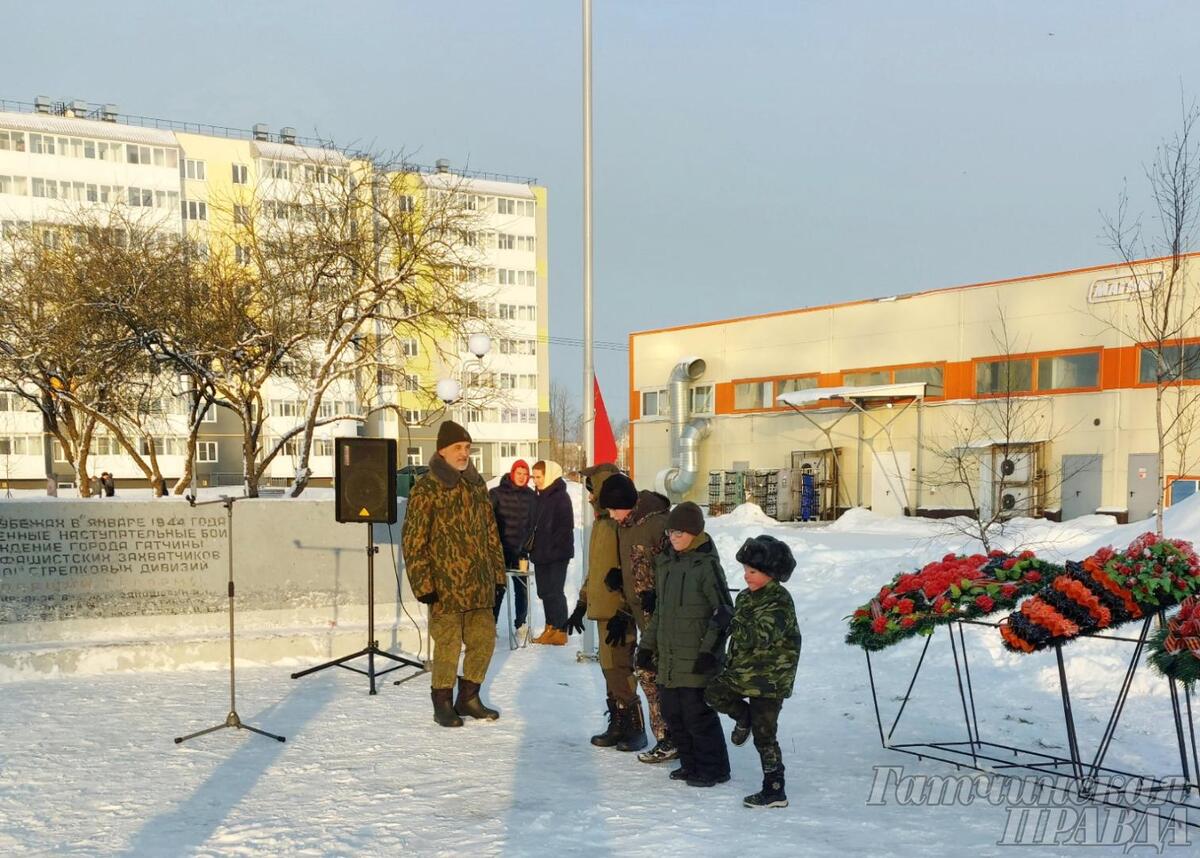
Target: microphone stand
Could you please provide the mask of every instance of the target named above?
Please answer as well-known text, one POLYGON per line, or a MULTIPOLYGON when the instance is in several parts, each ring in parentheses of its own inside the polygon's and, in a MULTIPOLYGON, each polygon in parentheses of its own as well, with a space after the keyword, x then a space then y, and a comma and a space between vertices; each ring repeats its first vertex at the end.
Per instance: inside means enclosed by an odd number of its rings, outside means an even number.
POLYGON ((234 629, 235 607, 235 589, 233 573, 233 521, 232 508, 236 498, 224 495, 218 500, 207 501, 198 503, 194 494, 190 494, 186 497, 191 508, 213 504, 222 504, 227 512, 228 580, 228 592, 230 700, 229 711, 224 722, 208 728, 173 739, 176 744, 225 728, 244 729, 282 743, 286 741, 284 736, 272 734, 242 722, 236 710, 235 659, 235 633, 234 629))

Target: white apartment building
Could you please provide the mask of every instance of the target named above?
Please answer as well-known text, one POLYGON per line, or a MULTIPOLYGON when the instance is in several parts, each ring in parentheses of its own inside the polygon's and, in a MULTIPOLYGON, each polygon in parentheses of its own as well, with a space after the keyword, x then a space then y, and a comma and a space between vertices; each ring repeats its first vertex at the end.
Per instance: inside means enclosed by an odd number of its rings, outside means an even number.
MULTIPOLYGON (((156 120, 147 128, 109 106, 93 111, 79 102, 54 104, 39 98, 33 105, 0 101, 0 224, 67 220, 76 206, 123 204, 160 219, 162 229, 183 232, 205 248, 211 223, 220 215, 213 201, 235 199, 244 186, 285 188, 291 181, 320 181, 321 163, 343 170, 349 161, 342 153, 299 145, 291 128, 272 135, 262 125, 245 134, 156 120)), ((437 426, 447 409, 424 394, 439 378, 454 377, 475 392, 466 400, 487 400, 483 408, 449 408, 477 438, 477 465, 484 474, 503 473, 516 458, 536 459, 547 421, 548 387, 545 189, 514 177, 454 176, 441 164, 424 176, 429 192, 467 182, 479 213, 479 227, 473 236, 483 260, 477 280, 466 287, 479 302, 480 323, 494 336, 491 350, 481 361, 462 348, 457 364, 421 359, 415 340, 392 389, 405 414, 402 423, 390 412, 372 418, 364 428, 350 421, 318 428, 310 462, 314 484, 329 484, 333 475, 333 437, 364 433, 398 438, 400 464, 425 464, 434 451, 437 426)), ((41 416, 18 397, 0 397, 0 486, 42 486, 47 469, 41 416)), ((217 407, 206 418, 197 453, 196 472, 201 485, 242 483, 240 426, 235 416, 217 407)), ((263 444, 270 446, 303 418, 304 385, 280 377, 269 382, 264 394, 268 414, 263 444)), ((154 418, 162 421, 161 438, 155 442, 161 470, 169 480, 184 470, 186 402, 166 397, 154 418)), ((143 476, 130 457, 122 455, 114 439, 99 435, 94 442, 89 471, 111 471, 119 481, 138 482, 143 476)), ((295 477, 299 440, 290 442, 270 465, 264 483, 285 484, 295 477)), ((356 413, 361 406, 354 382, 344 381, 325 397, 324 413, 356 413)), ((61 483, 71 483, 74 474, 52 442, 53 470, 61 483)))

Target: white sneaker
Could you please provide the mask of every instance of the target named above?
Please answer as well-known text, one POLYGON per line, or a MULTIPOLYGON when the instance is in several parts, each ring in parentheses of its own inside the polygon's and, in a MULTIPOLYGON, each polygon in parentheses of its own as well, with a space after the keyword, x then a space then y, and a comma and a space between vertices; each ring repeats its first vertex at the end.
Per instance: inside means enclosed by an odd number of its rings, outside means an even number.
POLYGON ((518 645, 524 646, 528 643, 529 637, 529 629, 527 625, 523 624, 515 628, 515 635, 518 645))

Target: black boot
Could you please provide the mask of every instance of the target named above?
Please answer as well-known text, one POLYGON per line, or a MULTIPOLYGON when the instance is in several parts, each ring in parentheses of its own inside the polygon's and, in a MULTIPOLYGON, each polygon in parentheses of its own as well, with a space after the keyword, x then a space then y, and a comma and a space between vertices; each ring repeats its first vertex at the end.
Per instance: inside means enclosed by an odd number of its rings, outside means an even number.
POLYGON ((479 697, 480 684, 459 677, 458 698, 454 705, 454 710, 458 715, 477 719, 498 720, 499 712, 484 705, 479 697))
POLYGON ((744 744, 750 736, 752 727, 751 720, 751 710, 749 704, 743 700, 741 704, 739 713, 735 719, 735 725, 731 733, 730 738, 731 742, 736 746, 740 746, 744 744))
POLYGON ((776 770, 764 772, 763 786, 760 792, 744 797, 744 803, 745 807, 758 808, 788 807, 788 800, 785 793, 785 784, 784 769, 780 768, 776 770))
POLYGON ((592 736, 590 740, 593 745, 600 747, 612 747, 616 745, 622 736, 622 713, 618 706, 616 699, 610 695, 607 699, 608 711, 608 724, 605 730, 599 734, 592 736))
POLYGON ((463 722, 456 713, 452 705, 453 689, 441 689, 433 688, 431 692, 434 714, 434 721, 441 727, 463 727, 463 722))
POLYGON ((623 729, 621 737, 616 746, 619 751, 629 752, 642 750, 647 746, 648 742, 646 737, 640 700, 635 698, 631 705, 624 707, 623 729))

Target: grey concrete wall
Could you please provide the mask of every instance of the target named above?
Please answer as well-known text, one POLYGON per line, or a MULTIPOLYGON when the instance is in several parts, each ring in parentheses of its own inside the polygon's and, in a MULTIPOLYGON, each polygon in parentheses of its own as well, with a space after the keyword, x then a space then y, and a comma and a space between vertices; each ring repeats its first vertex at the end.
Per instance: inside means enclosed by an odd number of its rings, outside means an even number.
MULTIPOLYGON (((51 658, 52 651, 84 647, 145 647, 169 654, 154 663, 172 664, 171 651, 185 661, 203 649, 206 659, 221 651, 207 646, 227 633, 229 549, 227 510, 219 503, 192 508, 182 501, 0 500, 0 666, 30 666, 40 651, 44 669, 65 669, 51 658)), ((335 522, 333 500, 246 499, 233 502, 232 556, 241 657, 267 659, 286 657, 279 641, 306 641, 298 657, 350 651, 364 644, 367 595, 367 526, 335 522)), ((417 651, 424 624, 424 611, 409 590, 399 549, 404 506, 397 525, 374 525, 376 630, 381 646, 417 651), (403 600, 396 598, 399 579, 403 600)), ((67 663, 78 664, 83 655, 66 656, 67 663)))

